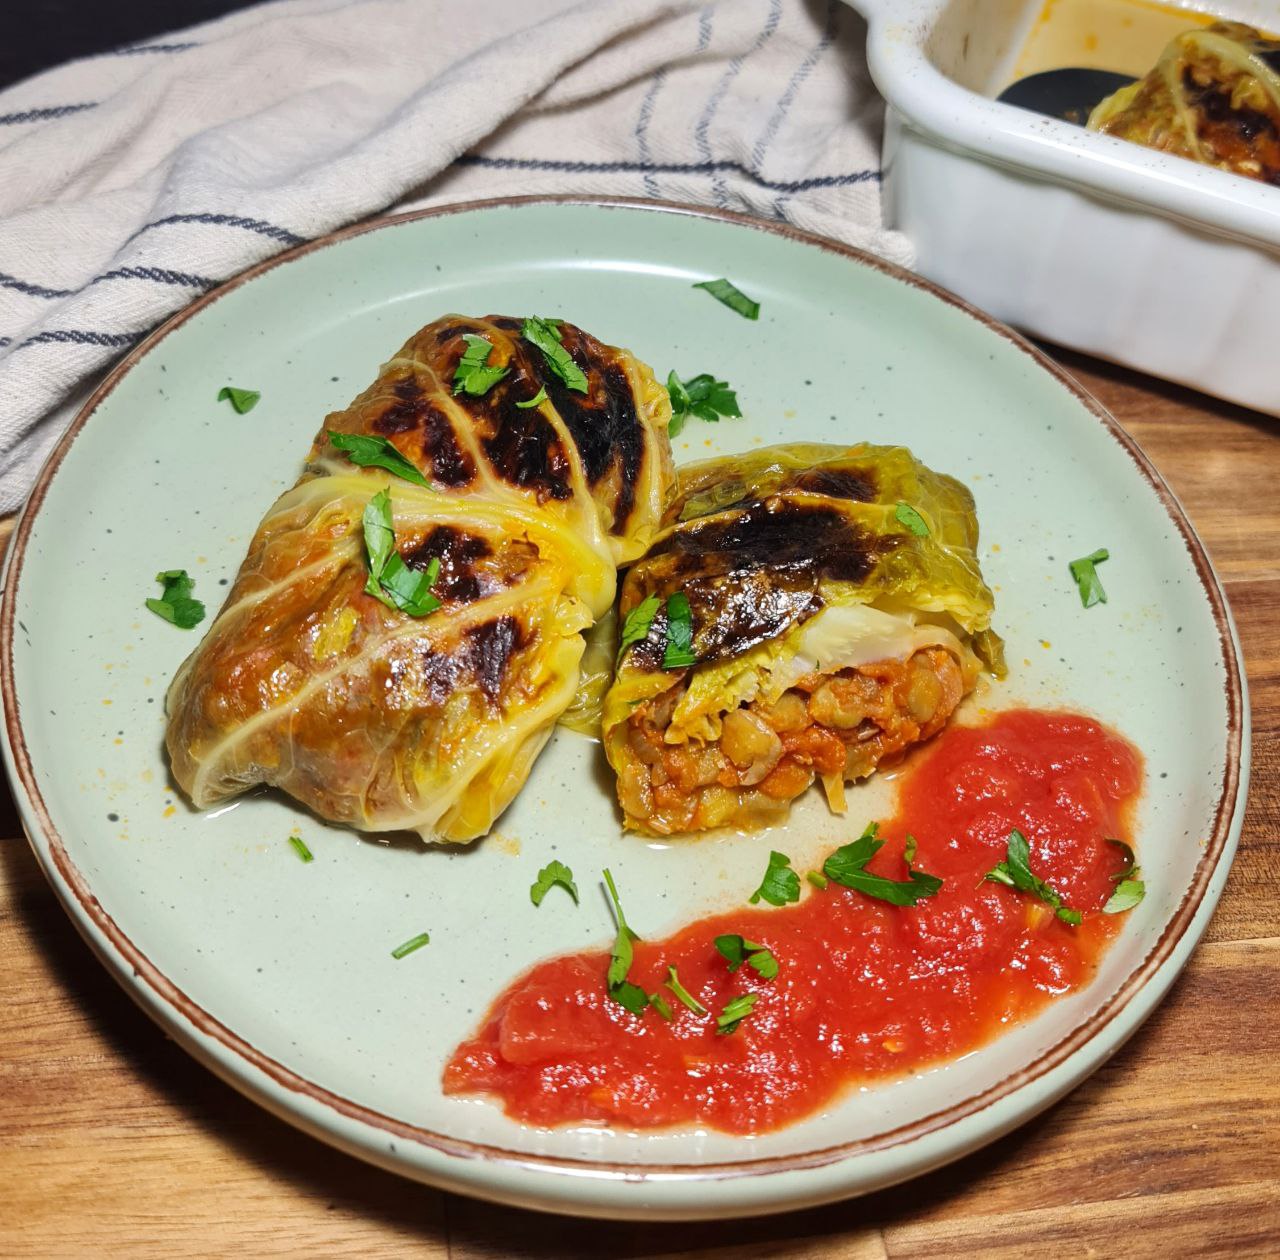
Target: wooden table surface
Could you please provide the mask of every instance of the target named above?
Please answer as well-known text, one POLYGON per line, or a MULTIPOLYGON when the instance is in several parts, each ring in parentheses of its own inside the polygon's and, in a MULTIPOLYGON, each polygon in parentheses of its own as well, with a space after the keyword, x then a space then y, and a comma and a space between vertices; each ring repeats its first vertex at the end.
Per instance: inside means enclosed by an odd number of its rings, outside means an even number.
POLYGON ((1253 778, 1239 855, 1208 934, 1162 1007, 1105 1067, 1055 1108, 989 1148, 936 1173, 864 1199, 767 1219, 690 1225, 617 1225, 553 1218, 479 1203, 414 1184, 333 1151, 264 1113, 196 1064, 141 1013, 95 960, 55 901, 21 833, 11 800, 0 790, 0 1082, 0 1256, 277 1256, 576 1257, 825 1258, 1073 1255, 1175 1258, 1214 1255, 1280 1255, 1280 559, 1280 423, 1071 353, 1057 356, 1122 420, 1181 498, 1224 579, 1244 647, 1253 712, 1253 778))

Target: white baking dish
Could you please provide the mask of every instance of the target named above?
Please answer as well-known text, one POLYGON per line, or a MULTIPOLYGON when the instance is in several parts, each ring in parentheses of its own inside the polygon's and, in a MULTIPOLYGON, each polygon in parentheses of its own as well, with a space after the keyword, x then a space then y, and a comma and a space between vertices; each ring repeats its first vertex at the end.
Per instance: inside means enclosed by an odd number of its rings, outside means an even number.
MULTIPOLYGON (((1280 189, 996 102, 1043 0, 848 0, 869 20, 868 57, 873 78, 888 103, 884 145, 885 222, 905 233, 915 245, 918 271, 1001 318, 1035 334, 1280 416, 1280 189)), ((1280 30, 1280 3, 1237 0, 1227 5, 1196 5, 1194 9, 1280 30)))

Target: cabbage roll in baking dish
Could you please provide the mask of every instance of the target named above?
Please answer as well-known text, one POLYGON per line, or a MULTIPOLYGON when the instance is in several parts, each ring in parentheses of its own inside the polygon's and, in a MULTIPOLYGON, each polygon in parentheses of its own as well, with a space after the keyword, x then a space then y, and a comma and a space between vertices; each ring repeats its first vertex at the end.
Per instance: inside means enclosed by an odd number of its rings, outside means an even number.
POLYGON ((465 841, 484 834, 521 787, 556 720, 575 695, 584 631, 614 602, 618 567, 642 554, 653 539, 672 488, 668 396, 644 364, 565 322, 448 316, 415 334, 348 409, 328 416, 298 483, 275 503, 261 522, 223 610, 170 686, 166 740, 176 780, 201 809, 259 783, 279 787, 326 819, 373 831, 412 829, 428 840, 465 841), (378 451, 393 468, 356 465, 378 451))
POLYGON ((626 577, 621 598, 622 653, 616 678, 605 699, 602 729, 628 827, 664 835, 722 826, 751 827, 777 821, 817 777, 835 810, 844 808, 844 785, 941 729, 983 669, 1003 673, 1002 642, 991 629, 993 599, 975 559, 978 531, 972 496, 957 480, 927 470, 904 447, 804 445, 776 447, 685 466, 662 534, 626 577))
POLYGON ((1275 185, 1280 180, 1280 43, 1267 39, 1250 26, 1234 22, 1217 22, 1205 28, 1190 31, 1169 42, 1153 71, 1102 101, 1091 113, 1087 127, 1275 185))

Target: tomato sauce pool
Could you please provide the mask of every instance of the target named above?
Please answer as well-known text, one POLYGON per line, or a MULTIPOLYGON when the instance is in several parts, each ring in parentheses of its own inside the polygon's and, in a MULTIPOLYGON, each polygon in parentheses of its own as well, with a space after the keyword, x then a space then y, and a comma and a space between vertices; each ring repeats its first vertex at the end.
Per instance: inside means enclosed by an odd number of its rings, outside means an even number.
MULTIPOLYGON (((976 727, 951 727, 912 760, 899 782, 898 813, 879 825, 885 844, 866 869, 891 879, 905 880, 904 843, 909 833, 919 842, 913 867, 944 879, 940 891, 910 907, 895 906, 833 883, 823 891, 803 883, 801 901, 785 908, 747 907, 697 921, 664 940, 637 942, 629 979, 668 1000, 674 1018, 667 1023, 653 1007, 637 1018, 606 992, 607 953, 577 953, 538 964, 500 995, 477 1034, 457 1048, 443 1075, 446 1093, 495 1095, 511 1117, 542 1126, 589 1120, 636 1128, 695 1123, 738 1134, 774 1129, 807 1115, 850 1086, 960 1056, 1088 980, 1119 923, 1101 910, 1126 859, 1107 838, 1128 839, 1128 819, 1142 782, 1141 756, 1124 739, 1091 719, 1058 712, 1015 710, 976 727), (1008 836, 1016 827, 1030 842, 1030 869, 1084 915, 1079 927, 1062 922, 1042 900, 982 877, 1006 857, 1008 836), (769 949, 779 962, 777 977, 767 981, 745 964, 733 972, 712 944, 716 936, 735 933, 769 949), (758 993, 753 1009, 731 1033, 717 1033, 716 1017, 734 997, 758 993), (700 1016, 663 987, 673 964, 684 987, 710 1011, 700 1016)), ((851 820, 848 842, 856 838, 866 820, 851 820)))

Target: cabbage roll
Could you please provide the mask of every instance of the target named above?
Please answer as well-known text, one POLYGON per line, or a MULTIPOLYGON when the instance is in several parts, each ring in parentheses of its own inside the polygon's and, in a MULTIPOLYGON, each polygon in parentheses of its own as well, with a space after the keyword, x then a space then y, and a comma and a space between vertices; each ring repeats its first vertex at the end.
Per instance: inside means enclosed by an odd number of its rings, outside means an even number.
POLYGON ((1280 47, 1250 26, 1234 22, 1216 22, 1206 28, 1189 31, 1170 41, 1152 72, 1102 101, 1092 112, 1087 127, 1271 184, 1280 182, 1280 47))
POLYGON ((224 608, 170 687, 166 740, 175 779, 201 809, 260 783, 280 788, 326 819, 371 831, 414 830, 427 840, 468 841, 485 833, 520 788, 560 714, 574 697, 586 629, 615 602, 618 567, 642 555, 654 537, 673 486, 667 394, 642 362, 565 322, 541 321, 541 348, 520 318, 448 316, 418 331, 346 410, 326 417, 299 482, 273 505, 257 530, 224 608), (353 436, 408 462, 407 475, 354 463, 353 436), (375 580, 392 569, 431 599, 409 604, 375 580), (383 491, 384 526, 368 519, 383 491))
POLYGON ((902 447, 785 445, 684 467, 662 533, 626 577, 621 598, 622 652, 615 681, 606 696, 601 729, 628 828, 664 835, 724 826, 750 828, 780 820, 794 799, 819 777, 834 810, 844 809, 844 787, 942 728, 984 668, 1003 673, 1002 641, 991 629, 993 599, 976 561, 978 528, 972 496, 957 480, 930 471, 902 447))

